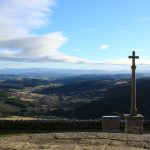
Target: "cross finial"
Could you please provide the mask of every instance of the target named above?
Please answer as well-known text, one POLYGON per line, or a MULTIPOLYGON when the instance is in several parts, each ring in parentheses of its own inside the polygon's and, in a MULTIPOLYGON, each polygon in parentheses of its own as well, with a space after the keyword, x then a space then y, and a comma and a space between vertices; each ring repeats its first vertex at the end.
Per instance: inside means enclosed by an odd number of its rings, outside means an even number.
POLYGON ((135 65, 135 59, 139 59, 139 56, 135 56, 135 51, 132 51, 132 56, 127 57, 130 58, 132 58, 132 65, 135 65))

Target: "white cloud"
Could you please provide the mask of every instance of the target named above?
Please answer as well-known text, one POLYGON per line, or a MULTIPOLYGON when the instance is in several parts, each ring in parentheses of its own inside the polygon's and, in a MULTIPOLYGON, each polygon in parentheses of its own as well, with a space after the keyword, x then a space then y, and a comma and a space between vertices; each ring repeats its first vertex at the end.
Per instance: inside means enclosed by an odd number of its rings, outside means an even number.
MULTIPOLYGON (((103 65, 121 65, 125 66, 126 65, 130 66, 131 64, 131 60, 126 58, 114 59, 116 58, 103 61, 94 61, 84 58, 75 57, 66 55, 58 51, 58 50, 61 46, 67 42, 67 38, 60 32, 56 32, 54 33, 50 33, 46 35, 42 36, 35 36, 22 38, 18 39, 8 40, 4 42, 0 42, 0 48, 4 48, 0 51, 0 60, 4 60, 20 62, 20 61, 31 62, 54 62, 84 64, 103 65)), ((141 60, 136 60, 136 64, 139 65, 150 65, 150 58, 146 58, 144 56, 141 60)))
MULTIPOLYGON (((111 64, 116 65, 121 65, 130 64, 124 60, 115 60, 117 59, 106 61, 92 61, 85 58, 81 58, 67 55, 58 50, 66 43, 68 39, 64 35, 62 32, 55 32, 46 34, 40 36, 33 34, 32 30, 36 28, 40 28, 49 24, 48 20, 50 17, 52 11, 52 7, 55 1, 53 0, 1 0, 0 9, 0 61, 5 61, 24 62, 22 61, 31 62, 42 62, 49 61, 55 62, 76 63, 94 64, 109 65, 111 64)), ((99 49, 106 49, 110 46, 106 45, 101 45, 99 49)), ((150 62, 147 60, 146 64, 150 64, 150 62)), ((144 62, 141 63, 144 64, 144 62)), ((91 29, 94 30, 96 29, 91 29)))
POLYGON ((100 49, 102 50, 110 48, 109 47, 109 45, 103 44, 104 45, 100 45, 100 49))
POLYGON ((90 61, 84 58, 80 58, 66 55, 58 51, 58 50, 63 44, 67 42, 67 38, 60 32, 53 32, 55 33, 50 33, 46 35, 40 36, 35 36, 22 38, 9 40, 4 41, 0 42, 0 48, 4 50, 1 50, 0 53, 0 59, 2 60, 25 61, 34 62, 53 61, 59 62, 78 63, 94 63, 94 61, 90 61))
POLYGON ((48 24, 48 20, 51 14, 52 10, 52 6, 53 6, 55 1, 53 0, 3 0, 2 2, 1 0, 0 11, 0 59, 6 61, 14 61, 19 62, 24 61, 33 62, 54 61, 58 62, 81 63, 92 63, 95 61, 90 61, 84 58, 80 58, 71 56, 69 56, 59 51, 59 50, 63 45, 63 44, 67 42, 67 38, 64 36, 62 32, 57 32, 51 33, 44 35, 39 36, 32 33, 32 29, 39 28, 44 26, 48 24))
POLYGON ((54 3, 54 0, 6 0, 2 0, 0 7, 0 40, 3 40, 17 38, 21 37, 28 36, 32 35, 31 30, 37 28, 42 27, 48 23, 47 18, 51 13, 52 10, 51 10, 54 3))
POLYGON ((80 58, 71 56, 69 56, 59 51, 59 50, 63 45, 63 44, 67 42, 67 38, 64 36, 62 32, 57 32, 51 33, 44 35, 40 36, 32 34, 32 29, 39 28, 44 26, 48 24, 48 20, 50 16, 52 11, 52 7, 54 3, 54 0, 7 0, 3 1, 1 1, 0 10, 0 56, 1 60, 12 61, 19 61, 17 62, 26 61, 33 62, 54 61, 58 62, 81 63, 96 63, 93 61, 91 61, 84 58, 80 58))

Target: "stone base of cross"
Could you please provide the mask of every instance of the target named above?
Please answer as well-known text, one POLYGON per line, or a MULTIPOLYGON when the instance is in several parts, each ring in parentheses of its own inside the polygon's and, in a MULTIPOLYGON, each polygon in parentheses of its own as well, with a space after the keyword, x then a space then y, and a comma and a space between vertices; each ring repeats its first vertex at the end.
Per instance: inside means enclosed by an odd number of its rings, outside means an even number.
POLYGON ((144 116, 140 114, 135 115, 137 116, 131 116, 129 113, 128 115, 124 115, 125 119, 125 132, 131 134, 143 134, 143 126, 144 116))
POLYGON ((132 67, 131 65, 132 73, 132 82, 131 97, 131 103, 130 114, 126 115, 124 115, 125 121, 125 132, 127 133, 138 134, 142 134, 143 132, 143 126, 144 116, 140 114, 137 113, 136 102, 136 75, 135 71, 136 71, 135 59, 138 59, 139 57, 140 56, 135 56, 135 51, 133 51, 132 54, 133 55, 128 57, 131 58, 132 58, 132 67))

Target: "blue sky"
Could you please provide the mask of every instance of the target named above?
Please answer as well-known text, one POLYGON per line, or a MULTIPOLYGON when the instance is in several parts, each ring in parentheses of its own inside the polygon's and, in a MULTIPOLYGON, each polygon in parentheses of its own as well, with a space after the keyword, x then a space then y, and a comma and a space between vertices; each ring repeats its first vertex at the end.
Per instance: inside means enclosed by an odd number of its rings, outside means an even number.
POLYGON ((134 49, 140 58, 137 62, 139 69, 148 69, 150 62, 150 46, 149 42, 150 38, 150 12, 149 8, 150 4, 150 0, 73 0, 10 0, 0 0, 1 3, 0 8, 1 9, 0 16, 0 57, 1 59, 0 68, 22 68, 37 67, 81 69, 95 69, 122 70, 130 68, 131 60, 128 60, 128 54, 129 56, 134 49))

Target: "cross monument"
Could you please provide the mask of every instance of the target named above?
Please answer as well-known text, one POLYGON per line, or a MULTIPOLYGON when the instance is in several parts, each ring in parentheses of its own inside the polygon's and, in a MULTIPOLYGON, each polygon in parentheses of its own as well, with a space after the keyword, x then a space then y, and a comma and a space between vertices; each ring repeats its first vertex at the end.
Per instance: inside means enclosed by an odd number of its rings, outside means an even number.
POLYGON ((139 56, 135 56, 135 51, 133 51, 132 54, 133 55, 128 57, 132 59, 132 67, 131 65, 132 73, 132 85, 131 98, 131 102, 130 115, 132 116, 136 116, 137 115, 136 100, 136 70, 135 59, 139 59, 139 56))
POLYGON ((125 119, 125 132, 127 133, 138 134, 142 134, 143 132, 143 126, 144 116, 142 114, 138 114, 137 112, 136 103, 136 70, 135 59, 139 59, 139 56, 135 56, 135 51, 133 51, 132 54, 132 56, 127 57, 132 59, 132 67, 131 65, 132 73, 132 78, 131 99, 131 103, 130 114, 126 114, 124 115, 125 119))

